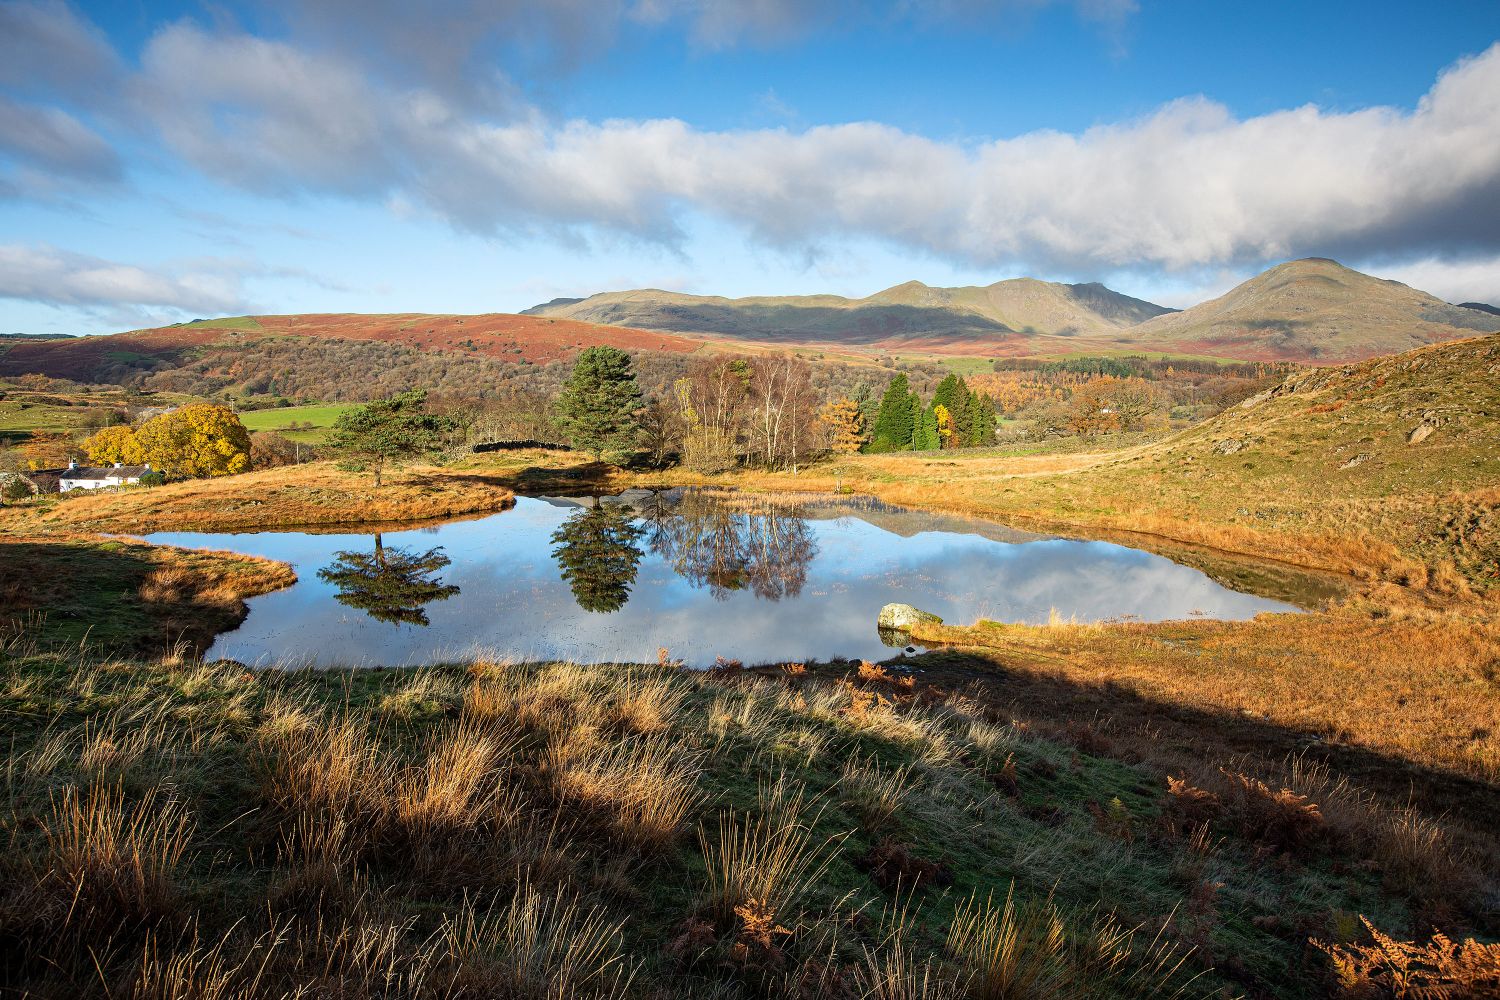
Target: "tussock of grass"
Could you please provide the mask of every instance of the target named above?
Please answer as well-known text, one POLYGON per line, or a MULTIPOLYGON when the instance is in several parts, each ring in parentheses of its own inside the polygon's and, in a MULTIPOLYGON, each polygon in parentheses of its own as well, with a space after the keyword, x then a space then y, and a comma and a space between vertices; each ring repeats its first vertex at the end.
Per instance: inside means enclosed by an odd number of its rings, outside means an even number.
POLYGON ((39 825, 47 846, 36 876, 35 917, 58 921, 56 932, 72 925, 107 929, 154 925, 175 915, 181 900, 180 870, 193 835, 193 818, 182 802, 155 788, 129 801, 120 787, 95 786, 85 791, 67 787, 58 795, 39 825))
POLYGON ((699 838, 708 871, 702 909, 720 923, 728 923, 737 909, 754 900, 758 908, 785 920, 830 863, 828 844, 818 840, 815 830, 818 818, 804 819, 806 788, 794 787, 783 777, 761 788, 754 814, 744 815, 728 810, 719 816, 715 834, 700 826, 699 838))

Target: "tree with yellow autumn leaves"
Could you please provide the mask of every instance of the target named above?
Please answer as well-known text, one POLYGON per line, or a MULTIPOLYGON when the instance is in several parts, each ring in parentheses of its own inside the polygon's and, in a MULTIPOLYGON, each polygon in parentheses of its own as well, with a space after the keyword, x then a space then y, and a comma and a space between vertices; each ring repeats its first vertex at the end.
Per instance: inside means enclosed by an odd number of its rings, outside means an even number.
POLYGON ((117 425, 101 429, 83 442, 83 447, 89 460, 95 464, 106 465, 118 462, 124 464, 140 464, 146 461, 134 430, 126 425, 117 425))
POLYGON ((203 403, 186 406, 153 418, 134 430, 121 426, 104 428, 84 442, 84 448, 91 461, 102 463, 150 464, 155 470, 176 478, 204 478, 236 474, 250 469, 250 445, 249 434, 234 411, 222 405, 203 403))
POLYGON ((818 417, 828 430, 830 448, 840 454, 851 454, 860 451, 867 439, 863 417, 857 404, 853 399, 841 398, 824 404, 818 417))

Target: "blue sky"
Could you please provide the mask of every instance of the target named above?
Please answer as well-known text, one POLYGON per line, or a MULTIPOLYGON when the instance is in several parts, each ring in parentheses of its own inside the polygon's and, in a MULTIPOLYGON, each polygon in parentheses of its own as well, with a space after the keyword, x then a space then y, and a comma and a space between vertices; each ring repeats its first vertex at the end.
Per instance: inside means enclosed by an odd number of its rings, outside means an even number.
POLYGON ((95 333, 213 314, 324 311, 512 311, 557 296, 644 285, 731 295, 832 291, 857 297, 914 277, 932 284, 984 283, 1021 274, 1105 283, 1171 305, 1188 305, 1286 257, 1322 254, 1455 300, 1500 298, 1500 3, 1263 5, 1115 0, 902 0, 881 4, 776 0, 441 0, 420 6, 387 0, 74 4, 0 0, 0 331, 95 333))

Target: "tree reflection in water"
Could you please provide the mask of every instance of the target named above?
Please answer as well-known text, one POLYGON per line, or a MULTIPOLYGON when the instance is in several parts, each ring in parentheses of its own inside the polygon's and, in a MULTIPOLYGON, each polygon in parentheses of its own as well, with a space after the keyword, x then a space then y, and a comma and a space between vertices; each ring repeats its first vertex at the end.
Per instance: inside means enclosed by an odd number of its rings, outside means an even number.
POLYGON ((318 571, 319 578, 337 588, 336 601, 361 611, 382 622, 426 626, 430 623, 424 607, 434 601, 445 600, 459 593, 459 587, 445 584, 435 574, 451 562, 440 547, 423 552, 397 547, 386 548, 378 531, 374 536, 374 552, 337 551, 332 564, 318 571))
POLYGON ((818 551, 811 528, 794 508, 746 498, 729 499, 687 491, 674 503, 658 495, 645 511, 646 533, 651 550, 662 557, 677 574, 699 587, 706 587, 715 598, 722 601, 732 592, 748 589, 758 597, 771 601, 797 596, 806 582, 808 568, 818 551))
POLYGON ((617 611, 627 602, 644 551, 636 544, 644 530, 633 523, 634 512, 627 507, 601 504, 594 507, 580 509, 552 534, 554 555, 578 605, 586 611, 606 613, 617 611))

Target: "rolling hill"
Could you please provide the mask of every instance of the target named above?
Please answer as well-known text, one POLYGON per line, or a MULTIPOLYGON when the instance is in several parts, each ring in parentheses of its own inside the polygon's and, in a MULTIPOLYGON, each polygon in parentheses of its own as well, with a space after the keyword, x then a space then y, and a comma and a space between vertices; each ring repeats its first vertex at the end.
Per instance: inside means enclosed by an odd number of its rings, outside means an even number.
POLYGON ((524 315, 555 317, 694 335, 777 342, 832 343, 870 347, 941 348, 991 346, 999 353, 1037 337, 1109 337, 1124 329, 1171 310, 1115 292, 1098 283, 1071 285, 1019 277, 984 286, 940 288, 912 280, 858 300, 832 295, 731 298, 695 295, 651 289, 601 293, 582 299, 560 299, 523 311, 524 315))
POLYGON ((1288 360, 1330 364, 1396 353, 1430 344, 1500 330, 1500 317, 1450 304, 1399 282, 1372 277, 1323 258, 1307 258, 1277 265, 1215 299, 1177 313, 1153 318, 1130 330, 1124 340, 1147 351, 1166 350, 1259 360, 1288 360))
POLYGON ((236 317, 105 336, 0 344, 0 377, 34 372, 88 381, 119 365, 175 365, 210 347, 239 344, 279 337, 385 342, 424 351, 464 352, 505 360, 538 363, 570 358, 584 347, 604 344, 624 349, 687 353, 701 348, 700 342, 658 332, 592 324, 570 320, 499 313, 475 315, 397 314, 314 314, 236 317))

